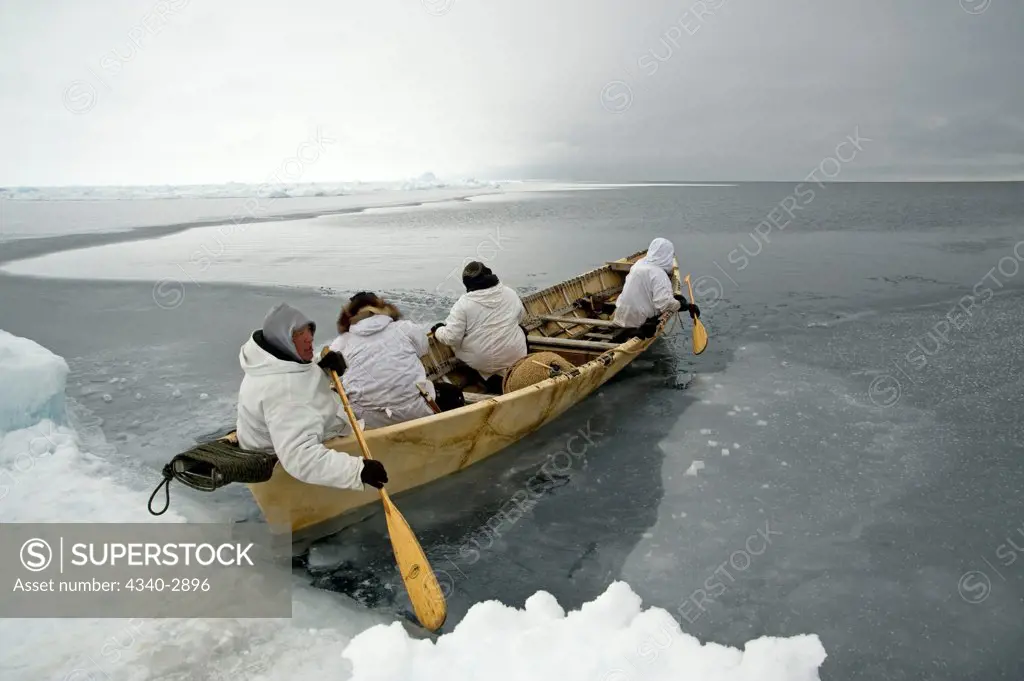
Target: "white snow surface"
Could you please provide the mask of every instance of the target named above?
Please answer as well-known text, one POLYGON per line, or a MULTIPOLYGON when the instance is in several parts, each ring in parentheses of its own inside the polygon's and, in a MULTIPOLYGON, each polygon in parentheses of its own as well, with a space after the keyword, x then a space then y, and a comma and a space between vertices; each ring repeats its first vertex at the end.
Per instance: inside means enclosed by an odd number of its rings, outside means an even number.
POLYGON ((412 639, 398 624, 378 625, 356 636, 343 654, 354 665, 353 681, 394 681, 414 678, 418 681, 451 681, 455 679, 593 681, 624 681, 631 678, 649 681, 751 681, 816 680, 826 653, 817 635, 801 635, 788 638, 761 638, 747 643, 742 650, 713 643, 701 644, 699 640, 681 631, 677 622, 662 608, 641 609, 641 600, 624 581, 613 582, 602 595, 567 615, 550 593, 537 591, 520 610, 492 600, 476 604, 452 632, 436 642, 412 639))
MULTIPOLYGON (((666 609, 641 609, 641 600, 624 581, 611 584, 604 594, 567 615, 550 594, 539 589, 520 609, 492 601, 475 604, 453 630, 434 641, 412 638, 392 616, 368 611, 344 596, 311 588, 297 575, 293 592, 293 616, 289 619, 0 619, 0 676, 6 681, 49 679, 101 679, 136 681, 160 678, 175 679, 289 681, 302 679, 419 680, 504 679, 615 681, 628 679, 814 681, 826 654, 817 635, 755 639, 739 649, 699 641, 682 630, 666 609)), ((143 508, 153 484, 152 471, 138 469, 131 452, 119 452, 94 432, 79 432, 73 406, 65 403, 66 361, 35 343, 0 330, 0 410, 7 422, 0 434, 0 522, 218 522, 216 514, 179 494, 166 514, 153 518, 143 508)), ((327 564, 337 557, 320 556, 327 564)))

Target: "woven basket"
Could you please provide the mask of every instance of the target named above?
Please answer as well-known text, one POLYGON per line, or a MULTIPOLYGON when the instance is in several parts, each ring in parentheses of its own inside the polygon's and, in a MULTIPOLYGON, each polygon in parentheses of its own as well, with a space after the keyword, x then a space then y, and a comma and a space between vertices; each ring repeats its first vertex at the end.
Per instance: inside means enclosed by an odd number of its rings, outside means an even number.
POLYGON ((506 394, 530 385, 540 382, 560 373, 564 373, 572 369, 575 365, 556 353, 550 352, 537 352, 528 355, 515 363, 507 372, 503 382, 502 391, 506 394))

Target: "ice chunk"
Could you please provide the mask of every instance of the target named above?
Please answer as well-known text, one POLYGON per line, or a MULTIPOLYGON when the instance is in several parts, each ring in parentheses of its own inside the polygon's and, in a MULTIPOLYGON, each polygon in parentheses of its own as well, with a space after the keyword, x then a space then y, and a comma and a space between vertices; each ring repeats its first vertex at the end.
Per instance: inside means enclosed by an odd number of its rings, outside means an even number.
POLYGON ((697 472, 705 467, 703 461, 699 460, 694 460, 691 464, 685 473, 685 475, 690 476, 696 476, 697 472))
POLYGON ((721 451, 722 456, 729 456, 730 452, 730 450, 726 448, 722 448, 721 451))
POLYGON ((65 387, 69 369, 65 360, 31 340, 19 337, 0 329, 0 436, 5 432, 29 427, 45 419, 64 424, 66 420, 65 387))
POLYGON ((666 610, 658 608, 641 609, 642 601, 624 581, 613 582, 602 595, 566 615, 549 592, 537 591, 520 610, 493 600, 475 604, 455 630, 439 637, 437 641, 413 639, 399 622, 375 626, 356 635, 341 654, 353 664, 352 681, 385 681, 412 679, 419 681, 455 681, 483 679, 490 681, 589 681, 634 678, 649 681, 695 679, 714 681, 808 681, 819 679, 818 670, 827 655, 817 635, 805 634, 787 638, 765 637, 746 642, 743 650, 712 643, 704 644, 684 631, 666 610), (646 649, 654 654, 642 655, 636 651, 646 649))
POLYGON ((767 421, 763 420, 758 420, 756 423, 756 425, 761 426, 766 426, 768 425, 767 421))
POLYGON ((703 428, 698 432, 703 435, 707 435, 712 434, 712 429, 707 428, 703 428))
POLYGON ((337 568, 345 563, 357 560, 363 548, 357 544, 337 544, 325 543, 313 545, 310 549, 308 555, 308 566, 312 571, 329 570, 337 568))

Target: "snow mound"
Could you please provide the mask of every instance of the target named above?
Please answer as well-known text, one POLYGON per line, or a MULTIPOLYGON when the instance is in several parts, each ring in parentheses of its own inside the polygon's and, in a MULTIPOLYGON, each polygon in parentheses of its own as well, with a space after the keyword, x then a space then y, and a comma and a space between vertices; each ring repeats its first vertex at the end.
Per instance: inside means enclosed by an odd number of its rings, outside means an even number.
POLYGON ((625 582, 613 582, 602 595, 567 615, 551 594, 540 590, 528 599, 522 611, 491 600, 475 604, 453 631, 435 641, 412 639, 399 623, 373 626, 355 637, 341 655, 353 663, 353 681, 385 681, 414 678, 420 681, 494 680, 623 681, 627 679, 686 681, 818 681, 818 668, 827 656, 817 635, 801 635, 788 638, 763 637, 746 643, 743 650, 711 643, 703 645, 694 637, 684 633, 668 612, 657 607, 641 611, 641 600, 625 582))
POLYGON ((5 432, 27 427, 46 419, 63 423, 66 413, 64 390, 69 369, 65 360, 31 340, 19 337, 0 329, 0 436, 5 432))

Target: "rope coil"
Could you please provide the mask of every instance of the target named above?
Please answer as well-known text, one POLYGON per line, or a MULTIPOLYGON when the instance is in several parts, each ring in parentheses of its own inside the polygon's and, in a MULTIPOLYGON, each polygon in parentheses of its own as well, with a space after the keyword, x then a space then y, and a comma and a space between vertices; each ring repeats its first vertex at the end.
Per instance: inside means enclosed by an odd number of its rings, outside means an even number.
POLYGON ((571 371, 575 365, 556 353, 544 351, 529 354, 519 360, 509 368, 503 381, 502 392, 506 394, 533 384, 571 371))

